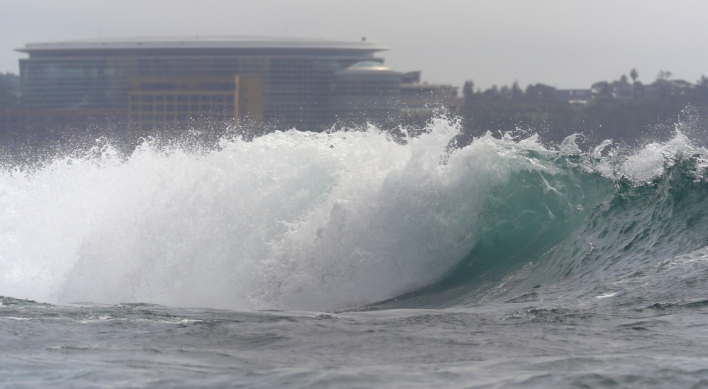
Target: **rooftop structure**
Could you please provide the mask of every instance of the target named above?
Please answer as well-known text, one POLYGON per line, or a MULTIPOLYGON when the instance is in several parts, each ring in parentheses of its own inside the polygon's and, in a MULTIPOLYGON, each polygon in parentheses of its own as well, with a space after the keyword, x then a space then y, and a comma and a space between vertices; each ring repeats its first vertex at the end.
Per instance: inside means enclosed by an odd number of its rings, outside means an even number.
POLYGON ((271 50, 295 50, 301 53, 308 50, 319 51, 359 52, 363 51, 368 52, 384 51, 389 48, 373 42, 361 41, 343 41, 311 40, 284 38, 242 37, 223 36, 219 37, 200 37, 147 38, 121 39, 83 40, 55 42, 27 43, 25 47, 16 49, 16 51, 32 54, 50 53, 51 55, 64 54, 71 52, 80 52, 118 50, 122 52, 136 50, 142 52, 146 50, 181 50, 186 49, 209 50, 252 50, 256 51, 271 50))
POLYGON ((457 94, 457 88, 451 85, 431 84, 425 82, 421 82, 421 71, 411 71, 403 74, 400 89, 400 93, 401 113, 405 116, 416 116, 429 117, 435 114, 438 110, 442 109, 453 112, 460 103, 457 94))
POLYGON ((566 90, 558 90, 557 92, 559 100, 573 104, 586 104, 593 98, 592 90, 588 89, 568 89, 566 90))
POLYGON ((264 122, 309 129, 328 123, 333 116, 330 106, 330 99, 337 72, 362 61, 384 62, 373 54, 388 49, 376 43, 363 41, 345 42, 293 39, 272 39, 252 37, 107 39, 84 41, 30 43, 16 50, 29 54, 29 58, 19 60, 23 92, 22 107, 30 109, 128 109, 131 92, 136 84, 135 80, 159 76, 181 77, 236 76, 257 79, 262 97, 262 118, 264 122))

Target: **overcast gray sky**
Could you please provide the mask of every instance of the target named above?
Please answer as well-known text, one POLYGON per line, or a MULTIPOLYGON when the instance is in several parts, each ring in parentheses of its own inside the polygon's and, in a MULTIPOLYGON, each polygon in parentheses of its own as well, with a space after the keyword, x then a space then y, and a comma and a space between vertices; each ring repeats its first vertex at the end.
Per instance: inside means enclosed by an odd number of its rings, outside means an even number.
POLYGON ((424 80, 435 83, 448 83, 458 86, 469 78, 481 87, 509 84, 517 80, 522 86, 539 82, 562 88, 587 88, 594 81, 616 79, 636 67, 643 82, 653 81, 660 70, 672 71, 674 77, 694 82, 702 75, 708 76, 708 0, 340 0, 38 0, 1 0, 0 5, 0 72, 18 72, 17 60, 24 55, 13 51, 25 43, 106 37, 221 35, 281 36, 341 40, 357 40, 363 37, 390 46, 390 51, 381 54, 389 66, 401 71, 422 70, 424 80))

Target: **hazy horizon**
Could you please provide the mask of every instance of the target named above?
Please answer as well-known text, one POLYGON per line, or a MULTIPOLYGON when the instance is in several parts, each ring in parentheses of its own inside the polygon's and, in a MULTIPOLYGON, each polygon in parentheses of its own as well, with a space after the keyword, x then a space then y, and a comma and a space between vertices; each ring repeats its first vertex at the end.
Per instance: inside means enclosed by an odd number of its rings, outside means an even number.
POLYGON ((354 41, 363 38, 386 45, 390 50, 379 54, 389 66, 400 71, 422 70, 424 81, 461 86, 465 80, 473 79, 477 87, 486 88, 496 85, 543 83, 560 88, 587 88, 596 81, 617 79, 634 68, 638 69, 640 82, 652 82, 660 70, 670 71, 674 77, 694 82, 703 75, 708 75, 708 45, 703 38, 708 30, 702 19, 708 12, 708 3, 697 1, 580 1, 540 0, 532 3, 519 0, 497 1, 442 0, 435 2, 393 0, 385 2, 308 0, 295 3, 282 0, 269 0, 260 2, 203 0, 199 2, 156 0, 148 3, 132 0, 95 2, 88 0, 75 0, 58 3, 35 0, 5 0, 0 15, 0 72, 18 73, 18 59, 27 56, 13 50, 31 42, 105 38, 192 36, 249 36, 307 38, 354 41))

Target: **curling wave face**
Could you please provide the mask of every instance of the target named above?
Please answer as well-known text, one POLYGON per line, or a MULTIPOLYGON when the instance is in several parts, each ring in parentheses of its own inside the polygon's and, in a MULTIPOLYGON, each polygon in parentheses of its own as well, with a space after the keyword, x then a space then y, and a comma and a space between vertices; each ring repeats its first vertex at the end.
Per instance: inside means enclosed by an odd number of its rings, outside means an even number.
POLYGON ((245 309, 331 310, 361 307, 387 300, 393 305, 442 307, 492 299, 517 298, 535 285, 559 285, 553 292, 589 296, 615 293, 612 282, 623 282, 633 273, 706 246, 706 150, 694 147, 679 131, 671 142, 649 145, 628 156, 618 156, 605 142, 589 153, 580 152, 571 136, 557 150, 544 147, 535 136, 525 139, 482 137, 464 148, 451 147, 459 130, 457 123, 441 119, 433 121, 422 136, 395 139, 375 129, 318 134, 289 131, 269 134, 252 140, 224 139, 215 151, 195 151, 177 146, 166 148, 145 141, 130 157, 123 158, 107 146, 80 157, 58 159, 37 169, 5 168, 0 174, 0 295, 60 303, 83 301, 98 303, 145 302, 169 305, 245 309))

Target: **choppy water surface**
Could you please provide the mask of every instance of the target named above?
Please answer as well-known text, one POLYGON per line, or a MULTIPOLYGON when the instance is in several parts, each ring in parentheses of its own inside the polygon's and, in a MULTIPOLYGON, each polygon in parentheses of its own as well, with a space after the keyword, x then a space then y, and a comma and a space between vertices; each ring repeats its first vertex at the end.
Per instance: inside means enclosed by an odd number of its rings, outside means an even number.
POLYGON ((454 147, 455 123, 439 119, 421 137, 394 139, 375 130, 312 134, 293 131, 270 134, 251 141, 224 140, 217 151, 159 148, 147 142, 126 159, 105 148, 31 168, 7 166, 0 172, 0 296, 0 385, 15 387, 611 387, 708 387, 708 213, 707 150, 694 146, 679 126, 674 139, 622 154, 606 142, 586 154, 569 138, 555 150, 542 146, 535 137, 525 139, 482 137, 465 147, 454 147))

